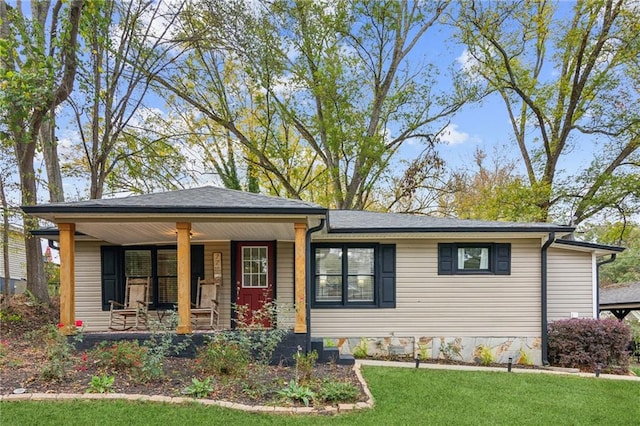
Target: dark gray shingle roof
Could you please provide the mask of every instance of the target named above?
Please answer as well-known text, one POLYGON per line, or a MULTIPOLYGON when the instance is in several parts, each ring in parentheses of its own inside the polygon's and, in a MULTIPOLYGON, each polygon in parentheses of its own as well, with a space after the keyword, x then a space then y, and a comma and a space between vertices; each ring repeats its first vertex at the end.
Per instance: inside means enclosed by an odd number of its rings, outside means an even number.
POLYGON ((613 287, 600 288, 600 305, 630 303, 640 303, 640 282, 636 282, 613 287))
POLYGON ((574 227, 545 223, 525 223, 490 221, 465 220, 452 218, 445 218, 420 215, 393 213, 381 213, 365 211, 343 210, 330 210, 328 221, 328 231, 339 233, 365 233, 418 232, 547 232, 553 231, 571 233, 574 227))
POLYGON ((611 252, 615 252, 619 253, 624 251, 626 249, 623 247, 616 246, 594 243, 584 241, 563 239, 558 239, 553 243, 568 246, 587 248, 597 250, 602 250, 611 252))
POLYGON ((117 198, 46 204, 34 206, 22 206, 23 210, 28 213, 81 213, 85 212, 133 213, 235 213, 322 214, 326 212, 325 208, 316 204, 298 200, 274 197, 210 186, 197 188, 117 198))

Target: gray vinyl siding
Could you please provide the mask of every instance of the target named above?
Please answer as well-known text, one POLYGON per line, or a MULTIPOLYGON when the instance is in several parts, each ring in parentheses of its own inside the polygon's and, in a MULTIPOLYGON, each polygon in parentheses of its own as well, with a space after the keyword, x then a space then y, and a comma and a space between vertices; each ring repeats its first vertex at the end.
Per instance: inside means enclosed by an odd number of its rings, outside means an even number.
POLYGON ((294 327, 295 323, 294 294, 294 270, 295 266, 294 257, 294 242, 278 242, 277 247, 277 264, 276 268, 277 278, 277 293, 276 297, 278 305, 278 328, 290 329, 294 327))
MULTIPOLYGON (((101 276, 101 246, 105 243, 93 242, 76 242, 75 264, 76 280, 76 319, 83 321, 86 331, 107 331, 109 322, 109 311, 102 311, 101 276)), ((277 242, 277 299, 282 308, 279 315, 278 321, 279 327, 292 328, 295 320, 295 313, 293 309, 294 246, 292 242, 277 242)), ((231 282, 231 268, 230 243, 226 241, 205 243, 205 277, 209 278, 213 277, 213 252, 222 252, 222 284, 218 294, 220 319, 219 325, 223 328, 231 328, 231 292, 236 289, 231 282)))
MULTIPOLYGON (((9 269, 10 279, 21 280, 26 279, 26 258, 24 237, 22 233, 10 230, 9 235, 9 245, 8 249, 9 257, 9 269)), ((3 258, 4 254, 4 245, 0 243, 0 277, 5 278, 4 262, 3 258)), ((1 227, 0 231, 4 232, 1 227)))
POLYGON ((540 239, 502 240, 493 239, 487 242, 512 243, 511 275, 437 275, 437 240, 404 240, 396 242, 396 309, 311 309, 312 336, 376 337, 387 336, 502 336, 536 337, 540 335, 540 239))
MULTIPOLYGON (((86 331, 108 331, 109 317, 109 311, 102 311, 101 276, 101 246, 105 243, 91 242, 76 242, 75 262, 76 282, 76 319, 82 320, 86 331)), ((222 277, 223 283, 218 296, 220 304, 220 325, 224 327, 230 327, 230 297, 231 293, 230 268, 230 245, 229 242, 209 243, 205 245, 205 277, 213 277, 213 252, 222 252, 222 277)))
POLYGON ((109 322, 109 311, 102 311, 101 266, 101 246, 104 243, 94 242, 88 242, 76 241, 75 246, 75 290, 75 312, 76 320, 82 320, 86 331, 107 331, 109 322))
POLYGON ((564 249, 550 248, 548 252, 548 320, 552 321, 571 317, 571 312, 576 312, 579 317, 593 317, 593 262, 591 253, 564 249))
POLYGON ((230 244, 229 242, 223 241, 219 242, 205 243, 204 265, 206 278, 213 278, 213 252, 220 252, 222 255, 222 285, 218 290, 217 299, 218 297, 219 322, 219 326, 223 328, 230 328, 231 324, 231 293, 232 289, 231 280, 231 267, 230 244))

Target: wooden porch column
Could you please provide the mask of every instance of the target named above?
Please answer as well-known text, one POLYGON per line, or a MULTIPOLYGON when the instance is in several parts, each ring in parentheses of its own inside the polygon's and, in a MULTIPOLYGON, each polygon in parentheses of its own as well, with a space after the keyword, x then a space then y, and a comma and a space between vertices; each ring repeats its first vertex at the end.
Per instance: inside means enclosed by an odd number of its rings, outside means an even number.
POLYGON ((294 328, 294 333, 307 333, 306 316, 306 243, 305 239, 306 235, 307 227, 306 223, 294 223, 295 237, 295 304, 296 320, 294 328))
POLYGON ((75 333, 75 241, 74 237, 75 233, 75 223, 58 223, 59 232, 60 278, 60 324, 64 325, 60 329, 64 335, 69 335, 75 333))
POLYGON ((178 298, 178 312, 179 318, 176 332, 179 334, 188 334, 192 332, 191 321, 191 310, 190 306, 191 300, 190 292, 191 288, 191 262, 190 247, 191 243, 190 239, 191 223, 185 222, 176 222, 177 236, 177 276, 178 298))

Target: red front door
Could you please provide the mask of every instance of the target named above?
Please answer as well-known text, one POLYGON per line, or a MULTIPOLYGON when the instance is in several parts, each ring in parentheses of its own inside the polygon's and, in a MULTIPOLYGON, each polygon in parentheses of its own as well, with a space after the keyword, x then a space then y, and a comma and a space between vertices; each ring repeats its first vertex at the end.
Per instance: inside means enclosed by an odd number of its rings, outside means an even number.
POLYGON ((264 307, 265 303, 272 301, 274 293, 275 271, 274 261, 275 257, 275 242, 242 242, 236 244, 236 261, 235 269, 237 298, 236 303, 236 326, 254 326, 261 325, 265 327, 272 327, 270 311, 264 307))

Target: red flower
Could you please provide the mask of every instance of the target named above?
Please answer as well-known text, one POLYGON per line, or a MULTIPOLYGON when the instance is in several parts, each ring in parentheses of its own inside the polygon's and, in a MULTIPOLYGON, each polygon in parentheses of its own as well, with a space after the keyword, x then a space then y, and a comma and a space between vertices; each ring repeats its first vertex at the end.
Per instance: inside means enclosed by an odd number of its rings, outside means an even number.
POLYGON ((83 321, 81 320, 76 320, 75 322, 75 326, 78 327, 82 327, 83 325, 83 321))
POLYGON ((65 325, 62 323, 60 323, 56 326, 60 329, 63 328, 65 325))

